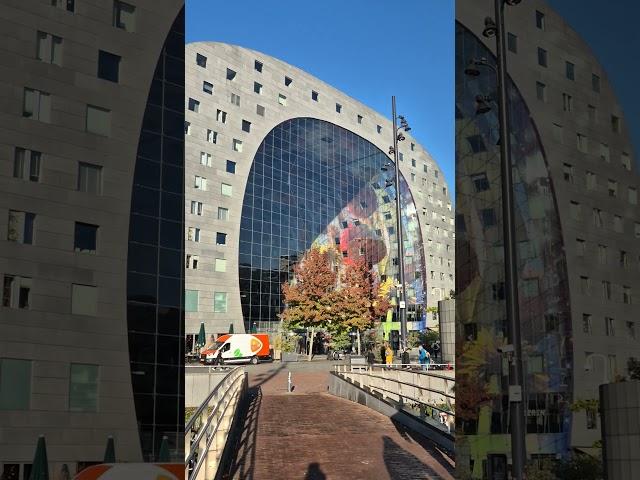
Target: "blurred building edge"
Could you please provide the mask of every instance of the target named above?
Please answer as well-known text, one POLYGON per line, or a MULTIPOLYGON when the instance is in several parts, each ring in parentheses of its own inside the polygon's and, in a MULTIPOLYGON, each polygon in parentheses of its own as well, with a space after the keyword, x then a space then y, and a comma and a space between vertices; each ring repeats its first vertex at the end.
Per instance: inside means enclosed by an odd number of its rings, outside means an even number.
MULTIPOLYGON (((580 36, 542 0, 528 0, 506 10, 507 57, 515 192, 520 315, 525 375, 525 405, 528 461, 532 463, 569 457, 573 451, 589 449, 600 437, 600 425, 594 413, 570 408, 578 400, 598 400, 598 386, 625 375, 628 358, 638 356, 637 327, 640 303, 634 297, 640 289, 640 211, 637 204, 640 180, 625 119, 604 71, 580 36)), ((494 65, 495 38, 483 38, 484 18, 494 16, 493 0, 457 0, 456 9, 456 279, 458 369, 467 372, 469 405, 459 399, 457 408, 469 407, 457 442, 458 464, 479 479, 505 467, 511 454, 508 424, 507 365, 509 354, 499 352, 506 339, 504 272, 497 114, 495 76, 490 68, 481 68, 479 77, 465 74, 469 61, 483 59, 494 65), (488 95, 490 109, 478 110, 478 99, 488 95)), ((458 381, 458 393, 465 387, 458 381)))
POLYGON ((184 4, 183 0, 119 2, 9 0, 2 5, 0 20, 2 114, 0 118, 0 277, 2 288, 0 323, 0 474, 27 477, 38 435, 45 434, 52 476, 68 464, 71 475, 85 466, 102 461, 108 435, 114 436, 118 461, 154 461, 164 434, 178 457, 182 456, 183 404, 183 192, 184 4))
POLYGON ((439 363, 455 363, 455 324, 456 320, 455 316, 456 312, 456 299, 447 299, 438 302, 439 333, 440 335, 440 351, 441 359, 437 359, 439 363))

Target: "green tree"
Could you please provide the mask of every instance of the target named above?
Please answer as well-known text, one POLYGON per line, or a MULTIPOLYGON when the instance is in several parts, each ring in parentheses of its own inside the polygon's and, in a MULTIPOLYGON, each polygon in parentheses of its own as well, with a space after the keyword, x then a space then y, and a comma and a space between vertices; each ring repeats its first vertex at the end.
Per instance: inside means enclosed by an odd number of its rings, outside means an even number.
POLYGON ((628 367, 629 375, 630 379, 635 380, 640 380, 640 361, 634 357, 630 357, 628 361, 628 367))
POLYGON ((554 473, 559 479, 566 480, 602 480, 603 476, 602 459, 598 456, 592 456, 584 454, 575 454, 567 460, 559 461, 554 468, 554 473))

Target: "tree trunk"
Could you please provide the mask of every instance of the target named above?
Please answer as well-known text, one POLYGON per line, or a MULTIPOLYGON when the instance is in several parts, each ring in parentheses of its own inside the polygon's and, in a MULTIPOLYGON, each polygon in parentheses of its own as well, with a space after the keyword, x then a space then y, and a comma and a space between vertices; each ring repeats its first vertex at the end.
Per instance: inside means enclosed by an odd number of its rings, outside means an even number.
POLYGON ((315 334, 315 328, 312 328, 311 331, 310 341, 309 344, 308 361, 311 361, 312 359, 313 346, 313 342, 315 334))
POLYGON ((361 354, 361 346, 360 335, 360 331, 358 328, 357 333, 357 353, 359 357, 361 354))

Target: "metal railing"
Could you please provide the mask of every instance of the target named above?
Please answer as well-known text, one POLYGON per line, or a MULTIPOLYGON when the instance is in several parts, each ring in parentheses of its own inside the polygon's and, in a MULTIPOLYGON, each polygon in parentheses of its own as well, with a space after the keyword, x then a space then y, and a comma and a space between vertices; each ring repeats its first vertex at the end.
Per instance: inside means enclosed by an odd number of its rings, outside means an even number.
POLYGON ((455 422, 455 378, 453 370, 422 370, 420 364, 399 364, 391 365, 375 364, 373 365, 335 365, 334 370, 337 375, 393 403, 399 408, 414 416, 425 420, 429 418, 431 422, 450 433, 454 430, 455 422))
POLYGON ((210 480, 215 478, 217 473, 230 430, 239 404, 247 389, 247 375, 242 367, 236 367, 231 369, 197 409, 189 420, 185 428, 185 478, 189 480, 210 480))

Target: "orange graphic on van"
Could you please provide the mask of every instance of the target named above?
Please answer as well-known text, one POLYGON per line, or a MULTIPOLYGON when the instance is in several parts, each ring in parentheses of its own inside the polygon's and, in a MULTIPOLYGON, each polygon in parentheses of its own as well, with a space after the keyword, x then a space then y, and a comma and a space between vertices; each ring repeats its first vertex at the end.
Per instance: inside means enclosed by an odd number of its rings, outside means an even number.
POLYGON ((257 338, 252 336, 250 344, 251 354, 256 353, 260 351, 262 347, 262 342, 257 338))

